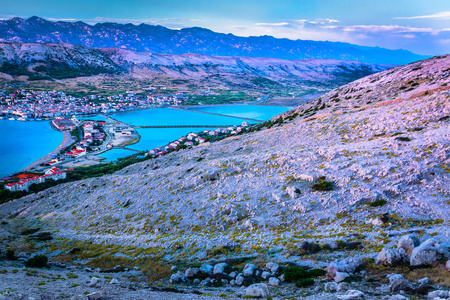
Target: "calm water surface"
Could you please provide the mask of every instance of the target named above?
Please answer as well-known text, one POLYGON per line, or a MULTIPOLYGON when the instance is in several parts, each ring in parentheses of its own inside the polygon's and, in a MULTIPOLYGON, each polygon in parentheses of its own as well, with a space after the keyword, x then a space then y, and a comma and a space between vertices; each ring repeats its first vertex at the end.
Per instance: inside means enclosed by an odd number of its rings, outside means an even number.
MULTIPOLYGON (((246 120, 242 119, 200 113, 183 109, 158 108, 158 109, 139 110, 117 113, 111 116, 118 120, 135 126, 144 125, 205 125, 205 127, 197 128, 144 128, 138 129, 141 139, 138 144, 128 146, 130 148, 141 151, 163 146, 191 132, 199 132, 207 129, 212 130, 222 125, 239 125, 246 120)), ((0 143, 0 178, 19 171, 51 152, 62 142, 63 134, 52 129, 47 121, 39 122, 24 122, 4 120, 0 120, 0 132, 4 135, 0 143)), ((274 116, 290 109, 289 107, 283 107, 252 105, 224 105, 222 106, 198 106, 190 109, 207 112, 222 114, 242 118, 248 118, 266 121, 274 116)), ((115 149, 101 154, 108 162, 136 153, 128 150, 115 149)), ((97 116, 89 119, 103 120, 102 117, 97 116)))
POLYGON ((2 135, 2 139, 0 139, 0 178, 19 171, 51 152, 59 146, 63 139, 63 133, 53 130, 48 121, 30 121, 24 122, 18 121, 0 120, 0 131, 2 135))

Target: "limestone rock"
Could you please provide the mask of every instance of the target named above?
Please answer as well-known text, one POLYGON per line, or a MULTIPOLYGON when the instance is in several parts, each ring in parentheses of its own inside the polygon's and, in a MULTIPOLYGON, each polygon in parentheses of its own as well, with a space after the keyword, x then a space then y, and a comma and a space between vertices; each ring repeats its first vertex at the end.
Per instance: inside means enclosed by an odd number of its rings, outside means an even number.
POLYGON ((98 284, 99 280, 99 278, 97 277, 92 277, 88 286, 90 287, 94 287, 98 284))
POLYGON ((403 260, 403 257, 397 249, 390 249, 385 247, 382 250, 378 255, 376 259, 376 264, 390 265, 394 265, 397 264, 403 260))
POLYGON ((365 297, 364 293, 360 291, 356 290, 348 290, 345 295, 337 296, 337 299, 342 300, 357 300, 364 299, 365 297))
POLYGON ((214 267, 212 265, 208 264, 205 264, 201 266, 199 270, 200 272, 211 275, 213 274, 214 267))
POLYGON ((100 292, 94 292, 87 295, 87 296, 89 300, 97 300, 102 299, 103 296, 102 295, 100 292))
POLYGON ((252 276, 257 268, 255 265, 251 264, 246 264, 242 272, 244 276, 252 276))
POLYGON ((450 260, 447 260, 445 267, 447 271, 450 271, 450 260))
POLYGON ((266 279, 270 277, 271 273, 270 273, 266 271, 264 271, 263 273, 262 271, 261 277, 264 279, 266 279))
POLYGON ((391 292, 396 291, 406 290, 410 290, 412 287, 411 283, 408 280, 404 279, 402 275, 398 274, 391 274, 389 277, 389 281, 390 281, 389 285, 389 289, 391 292))
POLYGON ((274 277, 270 277, 268 283, 269 285, 274 286, 278 286, 280 284, 280 280, 278 278, 274 277))
POLYGON ((427 296, 428 299, 445 299, 449 297, 450 297, 450 293, 447 291, 440 290, 436 290, 436 291, 429 292, 427 296))
POLYGON ((194 277, 199 271, 199 269, 197 268, 188 268, 185 272, 185 276, 188 278, 194 277))
POLYGON ((273 262, 270 262, 266 264, 266 270, 270 272, 272 273, 270 274, 276 274, 279 270, 279 266, 278 264, 273 262))
POLYGON ((246 296, 257 297, 265 298, 269 296, 269 293, 267 285, 263 283, 259 283, 257 284, 253 284, 246 288, 245 290, 246 296))
POLYGON ((408 255, 411 255, 412 250, 416 247, 420 245, 420 241, 419 240, 416 236, 412 235, 406 235, 399 239, 399 240, 397 243, 398 250, 399 249, 404 249, 408 255))
POLYGON ((238 274, 237 273, 233 271, 233 273, 232 271, 229 275, 230 278, 235 278, 238 274))
POLYGON ((420 279, 419 278, 418 282, 420 285, 424 285, 429 283, 430 281, 431 280, 427 277, 424 278, 420 279))
POLYGON ((240 285, 238 286, 242 285, 243 281, 244 281, 244 277, 240 274, 235 278, 235 281, 236 285, 240 285))
POLYGON ((348 290, 349 288, 349 287, 348 283, 344 282, 343 282, 339 283, 339 284, 337 288, 337 292, 343 292, 348 290))
POLYGON ((219 263, 214 266, 213 274, 223 274, 224 272, 226 267, 228 266, 227 263, 219 263))
POLYGON ((432 265, 441 258, 441 250, 436 240, 432 239, 428 239, 419 246, 413 249, 411 253, 410 262, 410 266, 419 266, 432 265))
POLYGON ((119 283, 118 279, 114 278, 110 281, 110 284, 119 284, 119 283))
POLYGON ((325 285, 324 290, 327 291, 336 291, 338 287, 338 284, 335 282, 329 282, 325 283, 325 285))
POLYGON ((346 278, 350 277, 350 274, 349 274, 345 272, 336 272, 335 276, 334 278, 335 282, 341 282, 345 280, 346 278))

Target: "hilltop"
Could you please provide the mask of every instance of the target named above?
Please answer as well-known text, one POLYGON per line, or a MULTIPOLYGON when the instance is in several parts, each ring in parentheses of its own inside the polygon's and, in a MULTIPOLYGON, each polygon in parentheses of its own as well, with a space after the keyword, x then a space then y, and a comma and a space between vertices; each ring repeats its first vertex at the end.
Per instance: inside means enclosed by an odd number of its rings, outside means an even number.
MULTIPOLYGON (((329 265, 329 279, 343 272, 350 276, 363 265, 364 271, 349 284, 352 289, 363 290, 369 300, 403 289, 418 294, 415 283, 402 288, 387 286, 386 273, 399 272, 412 281, 427 273, 433 284, 424 293, 445 284, 445 261, 450 258, 449 202, 450 146, 450 54, 394 68, 363 78, 334 90, 315 100, 275 118, 267 127, 253 133, 232 137, 222 141, 176 152, 169 155, 130 166, 114 174, 61 185, 0 206, 0 217, 24 227, 40 227, 53 232, 54 236, 65 240, 54 242, 61 251, 49 252, 55 259, 74 259, 81 264, 93 265, 93 250, 72 241, 81 240, 103 245, 118 245, 115 252, 103 246, 96 251, 103 261, 114 263, 132 261, 144 254, 181 267, 189 266, 195 262, 226 263, 238 268, 244 265, 242 259, 261 266, 267 261, 275 261, 279 264, 321 268, 336 260, 346 264, 329 265), (427 268, 419 270, 390 266, 394 262, 402 265, 414 255, 396 251, 398 238, 412 233, 425 244, 414 241, 411 249, 427 249, 436 255, 427 268), (376 267, 372 258, 378 258, 384 246, 383 255, 387 267, 376 267), (81 254, 68 254, 77 246, 81 254)), ((313 282, 313 288, 301 291, 311 299, 336 299, 323 291, 324 278, 313 282)), ((286 284, 271 292, 286 295, 298 294, 286 284)), ((338 299, 361 299, 361 295, 347 298, 337 292, 338 299)), ((182 280, 179 273, 171 282, 182 280)), ((96 266, 104 266, 96 259, 96 266)))
POLYGON ((238 91, 257 96, 279 94, 286 95, 290 92, 326 91, 357 79, 386 69, 393 66, 330 59, 290 60, 271 58, 230 57, 217 57, 194 54, 161 54, 128 50, 116 48, 96 49, 72 44, 0 42, 0 76, 9 81, 16 80, 28 82, 29 85, 93 93, 97 90, 102 92, 135 90, 142 92, 151 87, 166 87, 170 89, 197 90, 216 89, 230 91, 238 91))
POLYGON ((15 17, 8 20, 0 20, 0 41, 50 43, 68 43, 81 45, 94 48, 123 48, 131 50, 171 54, 179 54, 190 53, 214 56, 270 57, 290 60, 309 59, 327 59, 350 60, 369 63, 386 64, 403 64, 426 58, 404 50, 392 50, 376 47, 364 47, 346 43, 300 40, 278 39, 271 36, 260 36, 242 37, 231 34, 217 33, 205 28, 198 27, 175 30, 164 27, 145 24, 135 25, 131 24, 101 23, 90 25, 80 21, 74 22, 59 21, 53 22, 35 16, 27 19, 15 17))

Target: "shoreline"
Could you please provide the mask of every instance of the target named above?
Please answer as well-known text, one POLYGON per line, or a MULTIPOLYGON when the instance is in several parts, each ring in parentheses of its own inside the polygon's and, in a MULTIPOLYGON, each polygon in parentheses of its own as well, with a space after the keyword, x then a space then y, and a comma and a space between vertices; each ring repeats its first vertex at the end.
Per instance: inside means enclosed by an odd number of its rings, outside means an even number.
POLYGON ((59 146, 56 148, 51 152, 43 157, 32 163, 23 169, 19 172, 18 173, 29 171, 34 167, 45 161, 50 157, 55 154, 57 154, 60 150, 69 145, 73 142, 70 133, 67 131, 62 131, 63 135, 63 139, 59 146))

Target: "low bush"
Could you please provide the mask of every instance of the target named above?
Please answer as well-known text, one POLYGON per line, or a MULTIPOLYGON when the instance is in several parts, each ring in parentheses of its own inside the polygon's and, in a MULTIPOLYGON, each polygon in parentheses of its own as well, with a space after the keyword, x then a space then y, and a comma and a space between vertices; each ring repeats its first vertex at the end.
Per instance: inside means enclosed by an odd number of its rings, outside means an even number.
POLYGON ((27 267, 42 268, 47 266, 48 260, 47 256, 43 255, 38 255, 36 256, 31 258, 25 262, 25 266, 27 267))
POLYGON ((385 205, 386 203, 387 205, 387 201, 383 199, 379 199, 375 200, 376 201, 370 203, 369 205, 372 207, 380 207, 385 205))
POLYGON ((314 280, 310 278, 305 278, 307 279, 301 279, 296 282, 295 285, 300 288, 305 288, 310 286, 314 284, 314 280))
POLYGON ((326 180, 326 177, 322 176, 324 177, 320 177, 312 186, 312 189, 316 191, 329 191, 333 190, 334 186, 333 182, 329 181, 326 180))

